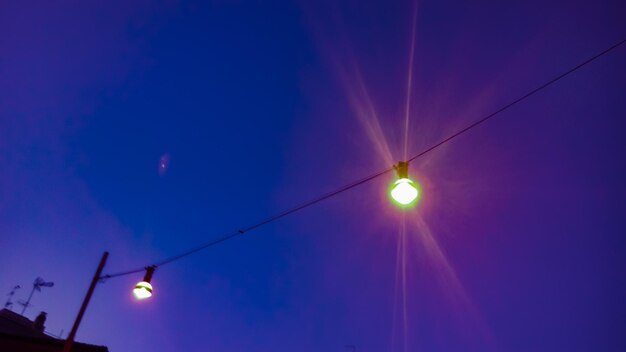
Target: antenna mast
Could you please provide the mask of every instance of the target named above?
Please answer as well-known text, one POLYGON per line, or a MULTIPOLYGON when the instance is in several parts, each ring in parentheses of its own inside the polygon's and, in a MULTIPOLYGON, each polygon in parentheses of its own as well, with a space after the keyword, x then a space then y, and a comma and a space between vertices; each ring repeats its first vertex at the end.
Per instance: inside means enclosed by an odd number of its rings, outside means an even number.
POLYGON ((35 291, 41 291, 41 287, 53 287, 55 283, 51 282, 45 282, 41 277, 37 277, 34 282, 33 285, 33 289, 32 289, 27 301, 26 302, 20 301, 18 303, 23 306, 23 311, 22 309, 21 315, 25 315, 24 314, 26 310, 30 305, 30 301, 35 291))

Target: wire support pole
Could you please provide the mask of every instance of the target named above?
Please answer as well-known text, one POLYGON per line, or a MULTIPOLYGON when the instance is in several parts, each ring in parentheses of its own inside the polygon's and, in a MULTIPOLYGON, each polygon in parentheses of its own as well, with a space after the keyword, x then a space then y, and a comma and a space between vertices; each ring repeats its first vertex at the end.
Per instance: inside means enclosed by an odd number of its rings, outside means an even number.
POLYGON ((106 263, 109 254, 108 252, 104 252, 95 274, 91 282, 88 290, 81 306, 78 314, 70 332, 66 340, 63 348, 63 352, 70 352, 74 342, 75 336, 84 314, 97 284, 100 279, 102 271, 106 263))

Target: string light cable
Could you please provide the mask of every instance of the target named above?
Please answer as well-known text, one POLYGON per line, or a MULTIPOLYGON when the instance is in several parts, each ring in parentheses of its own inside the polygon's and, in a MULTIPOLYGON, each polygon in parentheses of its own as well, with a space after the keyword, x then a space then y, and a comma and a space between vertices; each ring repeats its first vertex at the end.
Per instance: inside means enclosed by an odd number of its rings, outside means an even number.
POLYGON ((398 167, 419 158, 489 120, 564 78, 612 51, 626 43, 626 39, 618 42, 539 86, 505 105, 493 112, 481 118, 469 125, 416 154, 405 161, 374 173, 370 175, 345 185, 333 191, 329 192, 269 217, 247 227, 237 229, 237 230, 217 238, 186 251, 141 268, 103 275, 99 279, 103 281, 111 278, 144 272, 149 269, 153 271, 156 268, 174 262, 203 250, 244 234, 304 209, 354 188, 388 173, 398 169, 398 167))

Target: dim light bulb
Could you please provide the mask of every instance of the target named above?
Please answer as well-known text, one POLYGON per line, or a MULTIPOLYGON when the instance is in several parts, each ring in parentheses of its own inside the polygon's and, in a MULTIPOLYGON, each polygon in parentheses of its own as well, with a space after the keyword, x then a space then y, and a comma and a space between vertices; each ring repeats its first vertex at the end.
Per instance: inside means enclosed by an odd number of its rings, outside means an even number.
POLYGON ((153 289, 151 284, 150 283, 145 281, 140 281, 142 282, 138 282, 133 290, 133 293, 136 299, 141 300, 146 299, 152 296, 153 289))

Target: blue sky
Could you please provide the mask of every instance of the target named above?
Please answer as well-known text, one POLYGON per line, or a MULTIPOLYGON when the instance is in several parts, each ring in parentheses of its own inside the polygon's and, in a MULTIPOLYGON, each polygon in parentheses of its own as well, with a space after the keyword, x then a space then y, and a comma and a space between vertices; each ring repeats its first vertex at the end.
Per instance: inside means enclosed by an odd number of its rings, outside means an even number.
MULTIPOLYGON (((56 284, 35 295, 27 316, 33 319, 40 310, 48 311, 47 329, 67 334, 102 251, 111 251, 105 273, 145 266, 240 228, 385 167, 403 158, 407 72, 414 10, 417 14, 408 136, 408 152, 412 155, 625 37, 626 31, 620 1, 435 2, 329 1, 315 2, 208 1, 44 2, 7 2, 0 6, 0 244, 0 290, 22 285, 15 298, 24 299, 37 275, 56 284), (159 159, 169 156, 167 171, 159 173, 159 159)), ((99 285, 78 334, 78 340, 108 346, 111 351, 147 349, 154 351, 346 351, 345 345, 355 345, 358 351, 622 351, 626 346, 623 330, 626 313, 625 245, 626 165, 623 156, 626 107, 626 48, 620 48, 479 128, 411 164, 411 173, 425 190, 417 208, 401 213, 388 202, 386 192, 391 174, 289 217, 155 271, 154 298, 136 303, 129 292, 141 274, 113 279, 99 285)))

